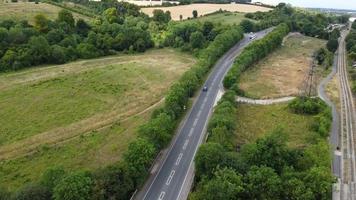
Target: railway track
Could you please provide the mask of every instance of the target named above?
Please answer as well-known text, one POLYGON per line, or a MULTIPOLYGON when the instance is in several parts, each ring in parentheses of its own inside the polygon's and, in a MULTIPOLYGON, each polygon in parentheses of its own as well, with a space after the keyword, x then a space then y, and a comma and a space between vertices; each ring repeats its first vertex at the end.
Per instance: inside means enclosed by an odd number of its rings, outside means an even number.
POLYGON ((340 115, 341 123, 340 135, 341 139, 341 149, 343 154, 343 158, 341 164, 341 176, 340 199, 345 200, 356 200, 356 171, 355 156, 356 152, 355 145, 356 141, 355 130, 355 108, 351 91, 348 79, 347 70, 346 57, 345 42, 346 32, 343 32, 340 41, 337 58, 338 74, 340 78, 340 87, 341 93, 340 97, 341 103, 341 111, 340 115))

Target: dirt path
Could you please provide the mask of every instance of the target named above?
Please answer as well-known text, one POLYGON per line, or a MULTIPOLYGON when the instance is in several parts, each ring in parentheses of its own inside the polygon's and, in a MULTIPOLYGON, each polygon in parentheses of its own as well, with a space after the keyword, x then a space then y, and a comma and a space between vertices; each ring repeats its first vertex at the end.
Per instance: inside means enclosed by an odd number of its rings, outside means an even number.
POLYGON ((252 104, 259 105, 268 105, 280 103, 288 102, 294 99, 295 97, 290 96, 286 97, 279 98, 273 99, 254 99, 243 97, 237 96, 236 99, 237 102, 242 103, 252 104))
POLYGON ((108 113, 100 114, 94 116, 72 124, 68 126, 59 128, 35 135, 31 137, 25 139, 18 142, 6 145, 0 147, 0 160, 17 158, 17 157, 30 154, 34 152, 42 146, 47 145, 51 146, 66 142, 94 130, 100 130, 108 127, 115 122, 123 122, 128 120, 134 117, 145 113, 163 103, 164 99, 163 97, 162 99, 143 110, 140 111, 135 109, 122 113, 114 111, 108 113))

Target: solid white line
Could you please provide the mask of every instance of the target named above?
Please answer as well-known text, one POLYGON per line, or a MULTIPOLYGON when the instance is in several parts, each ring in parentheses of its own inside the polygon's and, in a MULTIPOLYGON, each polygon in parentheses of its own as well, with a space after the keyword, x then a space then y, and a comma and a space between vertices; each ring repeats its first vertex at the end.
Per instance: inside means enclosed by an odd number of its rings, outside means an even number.
POLYGON ((185 150, 189 142, 189 139, 185 140, 185 142, 183 146, 183 150, 185 150))
POLYGON ((164 196, 165 196, 165 192, 162 191, 160 194, 160 195, 158 199, 159 200, 163 200, 164 196))
POLYGON ((178 166, 183 155, 183 153, 180 153, 176 161, 175 165, 178 166))

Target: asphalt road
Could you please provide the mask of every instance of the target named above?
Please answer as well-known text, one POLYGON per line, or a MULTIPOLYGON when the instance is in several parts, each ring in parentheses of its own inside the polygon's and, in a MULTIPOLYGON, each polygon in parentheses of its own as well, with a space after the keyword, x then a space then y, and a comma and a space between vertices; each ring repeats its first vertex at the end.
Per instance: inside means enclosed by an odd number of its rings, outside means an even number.
MULTIPOLYGON (((193 175, 192 171, 194 167, 194 157, 199 146, 205 138, 205 129, 214 106, 215 101, 219 92, 222 88, 222 81, 225 75, 232 65, 235 58, 251 41, 247 36, 245 38, 228 51, 217 63, 210 74, 204 85, 208 87, 208 91, 205 92, 201 91, 198 96, 183 123, 180 127, 174 141, 173 141, 165 158, 155 175, 146 185, 147 185, 136 197, 136 199, 153 200, 168 200, 185 199, 190 188, 191 184, 191 180, 193 175)), ((256 39, 253 40, 262 38, 272 29, 267 30, 256 33, 256 39)))

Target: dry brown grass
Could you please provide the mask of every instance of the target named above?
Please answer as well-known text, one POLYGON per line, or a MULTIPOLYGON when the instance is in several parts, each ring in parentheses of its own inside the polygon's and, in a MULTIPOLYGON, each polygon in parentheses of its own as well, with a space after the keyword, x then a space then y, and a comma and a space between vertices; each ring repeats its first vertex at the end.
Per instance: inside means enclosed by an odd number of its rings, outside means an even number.
POLYGON ((340 87, 339 78, 336 74, 331 81, 329 83, 326 88, 326 93, 327 95, 330 99, 336 106, 339 111, 341 107, 340 98, 340 87))
POLYGON ((314 52, 318 49, 325 46, 326 41, 297 34, 290 34, 281 48, 272 53, 266 58, 242 74, 240 84, 241 88, 246 92, 248 96, 255 98, 263 98, 263 99, 297 95, 302 85, 305 76, 308 72, 310 67, 312 58, 311 57, 314 52))
MULTIPOLYGON (((0 19, 3 20, 7 19, 20 20, 27 20, 31 23, 33 23, 34 16, 38 14, 42 14, 46 16, 48 18, 52 20, 56 19, 58 12, 63 9, 62 8, 52 5, 46 3, 42 3, 36 4, 33 2, 19 2, 15 3, 0 3, 0 19)), ((73 15, 76 19, 80 18, 88 20, 90 19, 86 16, 75 13, 73 13, 73 15)))
POLYGON ((192 14, 193 10, 197 10, 199 16, 208 14, 220 10, 224 10, 232 12, 237 12, 248 13, 260 11, 264 12, 267 11, 272 10, 269 8, 252 5, 242 4, 192 4, 188 5, 185 5, 169 7, 149 8, 142 8, 141 11, 151 16, 153 15, 153 10, 158 9, 160 9, 166 11, 170 11, 173 20, 180 20, 180 15, 182 15, 184 20, 188 18, 188 17, 192 18, 192 14))

